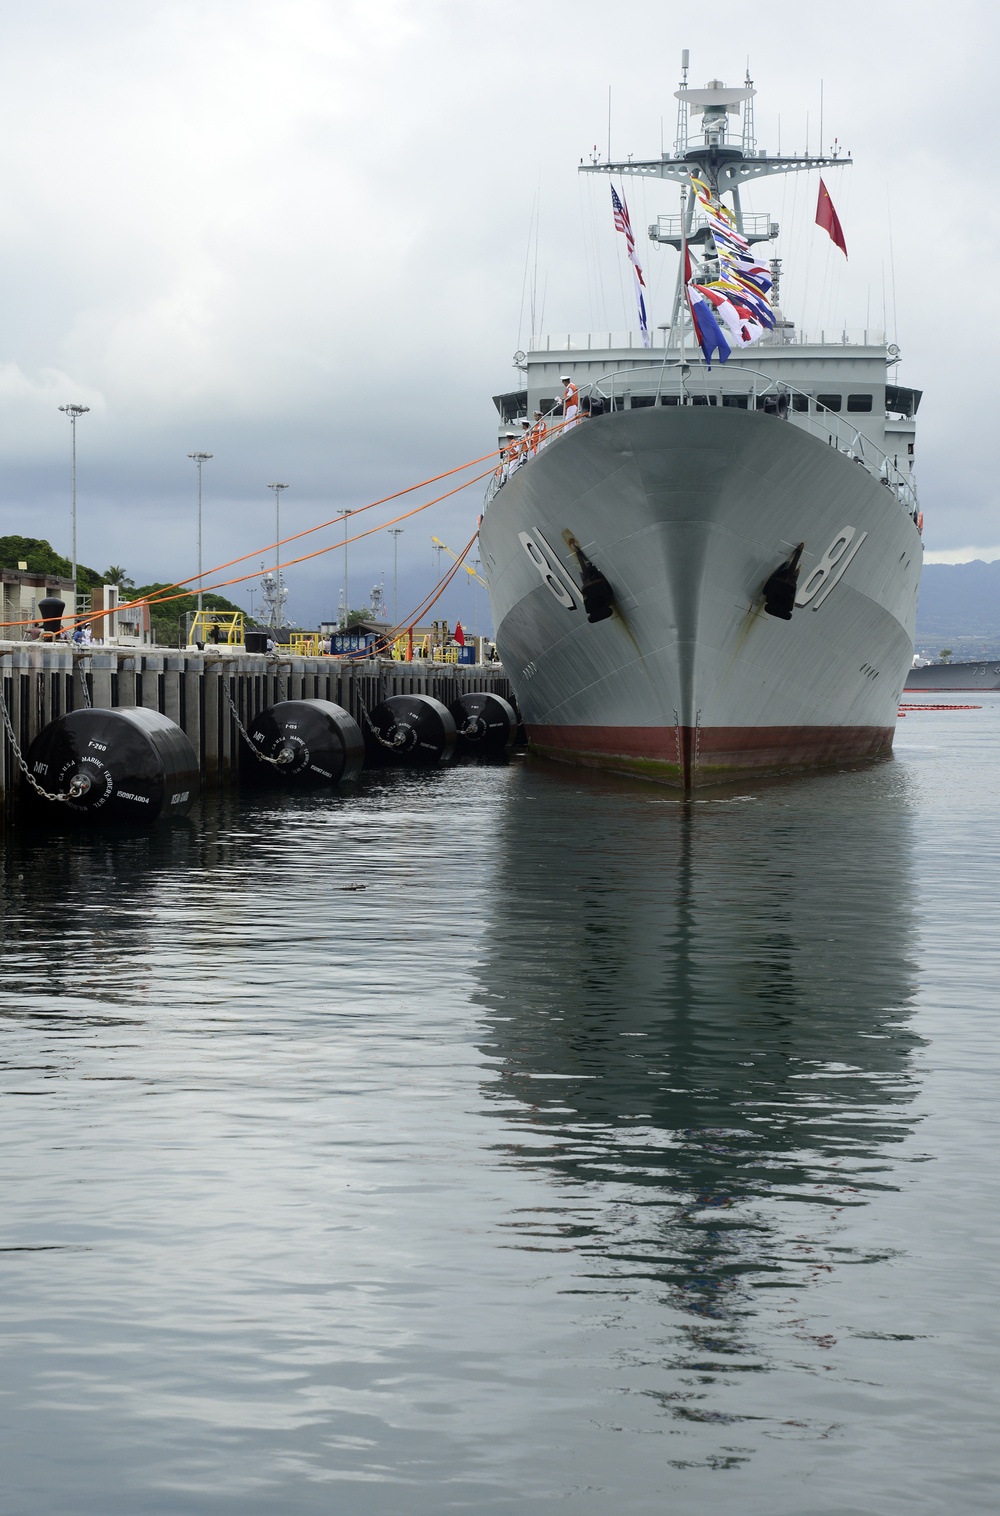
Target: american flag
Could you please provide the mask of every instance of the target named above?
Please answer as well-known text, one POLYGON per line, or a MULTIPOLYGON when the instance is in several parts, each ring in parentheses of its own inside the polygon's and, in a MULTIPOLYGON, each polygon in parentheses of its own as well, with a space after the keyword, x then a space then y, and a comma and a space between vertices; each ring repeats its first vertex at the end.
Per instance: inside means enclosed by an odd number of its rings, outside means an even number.
POLYGON ((642 270, 635 253, 635 243, 627 208, 623 198, 619 196, 612 183, 611 190, 615 228, 625 235, 629 260, 633 265, 636 283, 636 293, 640 328, 644 347, 650 347, 647 315, 642 291, 645 286, 642 270))
POLYGON ((635 241, 631 226, 627 207, 616 191, 612 184, 611 189, 615 229, 624 234, 626 238, 629 259, 633 264, 636 270, 639 283, 644 286, 642 270, 635 253, 635 241))

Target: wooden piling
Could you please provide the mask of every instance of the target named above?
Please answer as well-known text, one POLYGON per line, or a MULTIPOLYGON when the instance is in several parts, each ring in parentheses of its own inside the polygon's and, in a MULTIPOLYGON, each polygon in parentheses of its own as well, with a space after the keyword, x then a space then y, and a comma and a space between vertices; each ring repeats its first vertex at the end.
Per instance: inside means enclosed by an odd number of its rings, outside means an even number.
MULTIPOLYGON (((64 644, 0 643, 0 687, 18 746, 25 755, 32 740, 44 726, 65 712, 91 705, 98 710, 139 706, 165 714, 185 731, 198 757, 205 788, 235 782, 246 749, 222 683, 227 686, 242 722, 247 728, 262 709, 281 700, 321 698, 343 706, 363 728, 366 711, 392 694, 427 693, 448 704, 460 694, 483 689, 510 699, 511 689, 500 665, 477 667, 380 660, 253 654, 228 649, 184 650, 126 648, 100 644, 84 649, 64 644)), ((6 730, 0 730, 0 805, 6 818, 12 814, 23 777, 6 730)))

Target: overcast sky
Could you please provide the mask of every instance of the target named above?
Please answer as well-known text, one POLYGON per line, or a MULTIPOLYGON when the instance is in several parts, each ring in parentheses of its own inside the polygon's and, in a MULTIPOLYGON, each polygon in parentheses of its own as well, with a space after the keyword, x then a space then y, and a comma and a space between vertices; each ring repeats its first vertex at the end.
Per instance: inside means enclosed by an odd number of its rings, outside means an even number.
MULTIPOLYGON (((827 176, 850 246, 849 264, 812 223, 816 175, 764 181, 751 204, 781 221, 785 314, 806 328, 881 325, 884 313, 903 354, 899 380, 924 390, 916 452, 929 558, 1000 557, 1000 524, 991 456, 981 448, 982 425, 996 426, 994 363, 998 332, 991 270, 996 261, 997 9, 978 0, 869 0, 754 14, 753 24, 664 1, 485 4, 478 0, 90 0, 0 0, 0 139, 2 326, 0 349, 0 532, 42 536, 69 553, 69 425, 57 406, 72 400, 92 407, 79 424, 79 558, 97 568, 122 563, 138 582, 190 575, 196 564, 195 467, 186 454, 205 449, 205 566, 273 541, 272 480, 286 481, 282 529, 305 528, 488 451, 496 442, 493 394, 516 385, 511 354, 535 333, 621 328, 632 318, 604 180, 575 172, 594 142, 606 147, 609 84, 612 90, 612 156, 651 156, 673 141, 680 48, 691 48, 691 83, 742 80, 750 50, 760 146, 797 148, 818 149, 821 80, 826 145, 837 135, 856 162, 827 176)), ((474 532, 482 485, 408 521, 400 541, 399 615, 433 583, 432 532, 458 550, 474 532)), ((289 617, 306 625, 334 613, 344 550, 289 572, 289 617)), ((392 541, 383 533, 349 550, 352 606, 383 576, 392 601, 392 541)), ((655 322, 668 319, 676 255, 639 235, 655 322)), ((676 208, 676 187, 628 181, 635 227, 676 208)), ((462 574, 443 606, 451 618, 474 619, 472 583, 462 574)), ((333 528, 302 548, 337 540, 333 528)))

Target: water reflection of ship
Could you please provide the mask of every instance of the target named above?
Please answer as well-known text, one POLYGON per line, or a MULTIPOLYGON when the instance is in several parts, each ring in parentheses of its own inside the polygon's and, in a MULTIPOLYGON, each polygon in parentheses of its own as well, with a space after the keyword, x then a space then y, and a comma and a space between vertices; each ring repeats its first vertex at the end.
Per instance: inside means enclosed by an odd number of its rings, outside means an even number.
POLYGON ((898 769, 884 765, 868 773, 779 786, 747 799, 680 805, 597 780, 570 786, 537 769, 521 775, 498 839, 498 873, 477 998, 490 1017, 486 1051, 496 1063, 488 1094, 509 1127, 508 1160, 559 1181, 557 1197, 514 1225, 527 1247, 577 1250, 583 1290, 632 1292, 653 1281, 681 1310, 681 1356, 689 1367, 731 1369, 750 1349, 750 1321, 763 1307, 762 1286, 798 1285, 842 1253, 838 1213, 890 1185, 893 1149, 911 1128, 913 1035, 904 1022, 914 983, 910 816, 898 769))

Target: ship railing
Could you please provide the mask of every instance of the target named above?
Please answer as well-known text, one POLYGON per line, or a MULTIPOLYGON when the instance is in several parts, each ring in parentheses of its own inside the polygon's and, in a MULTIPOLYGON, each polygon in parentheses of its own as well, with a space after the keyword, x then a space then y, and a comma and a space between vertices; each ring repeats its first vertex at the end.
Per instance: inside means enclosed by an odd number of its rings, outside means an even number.
MULTIPOLYGON (((859 427, 818 404, 815 397, 788 382, 741 364, 727 363, 723 372, 727 376, 739 373, 749 377, 751 382, 744 392, 749 409, 768 410, 768 401, 774 401, 776 412, 811 434, 822 438, 862 465, 894 494, 904 509, 916 520, 919 510, 916 494, 910 481, 881 448, 861 431, 859 427), (802 408, 795 408, 795 397, 804 402, 802 408)), ((648 377, 648 368, 611 370, 592 386, 609 402, 612 409, 617 408, 616 383, 628 374, 641 373, 648 377), (608 386, 610 394, 605 396, 602 386, 608 386)), ((698 403, 691 390, 691 380, 697 365, 673 365, 677 377, 678 397, 680 404, 698 403)), ((701 368, 705 381, 705 395, 709 400, 722 401, 722 392, 708 389, 706 369, 701 368)), ((660 399, 668 369, 665 364, 655 399, 660 399)), ((739 392, 732 390, 727 393, 735 399, 739 392)))
MULTIPOLYGON (((769 213, 750 213, 744 212, 742 216, 742 234, 750 241, 770 240, 778 235, 779 227, 769 213)), ((684 217, 679 214, 662 214, 647 228, 650 240, 666 243, 680 241, 685 234, 683 230, 684 217)), ((699 233, 709 228, 710 224, 708 217, 697 213, 686 235, 689 241, 693 240, 699 233)))
POLYGON ((768 399, 774 400, 783 414, 797 426, 815 436, 826 439, 829 444, 864 466, 869 473, 893 493, 904 510, 916 521, 919 514, 918 500, 912 483, 885 452, 853 422, 847 421, 818 403, 815 397, 788 382, 741 364, 727 366, 727 372, 741 372, 750 376, 754 409, 766 409, 768 399), (804 403, 800 409, 794 405, 796 398, 804 403))
POLYGON ((790 322, 765 332, 759 340, 760 347, 789 346, 813 346, 836 347, 859 346, 885 348, 886 336, 884 328, 850 328, 796 329, 790 322))
MULTIPOLYGON (((725 376, 740 374, 751 381, 742 391, 733 387, 725 392, 709 388, 707 370, 700 369, 705 381, 703 397, 694 377, 698 367, 693 364, 662 364, 660 381, 653 396, 645 390, 639 393, 650 403, 662 403, 664 395, 675 395, 679 405, 717 404, 745 398, 747 410, 769 410, 829 444, 862 466, 889 490, 915 522, 920 510, 913 485, 885 452, 856 425, 818 404, 815 397, 784 380, 740 364, 726 364, 725 376), (795 408, 795 397, 804 402, 801 408, 795 408), (666 386, 668 375, 673 382, 666 386)), ((621 382, 635 375, 650 379, 649 365, 615 369, 580 387, 581 396, 611 411, 624 409, 633 386, 621 382)), ((487 487, 484 505, 488 505, 516 468, 530 465, 534 455, 528 454, 512 468, 501 464, 487 487)), ((551 428, 543 447, 557 444, 566 428, 560 425, 551 428)), ((558 403, 545 413, 546 421, 557 419, 562 410, 558 403)), ((582 414, 576 426, 587 418, 582 414)))
MULTIPOLYGON (((676 333, 672 334, 669 327, 662 327, 652 334, 652 349, 644 349, 640 332, 635 330, 550 334, 530 337, 527 346, 527 352, 560 354, 587 351, 599 353, 610 349, 654 352, 660 354, 665 347, 676 346, 676 333)), ((886 335, 884 329, 876 327, 839 327, 798 329, 790 322, 764 334, 760 341, 761 346, 885 347, 886 335)))

